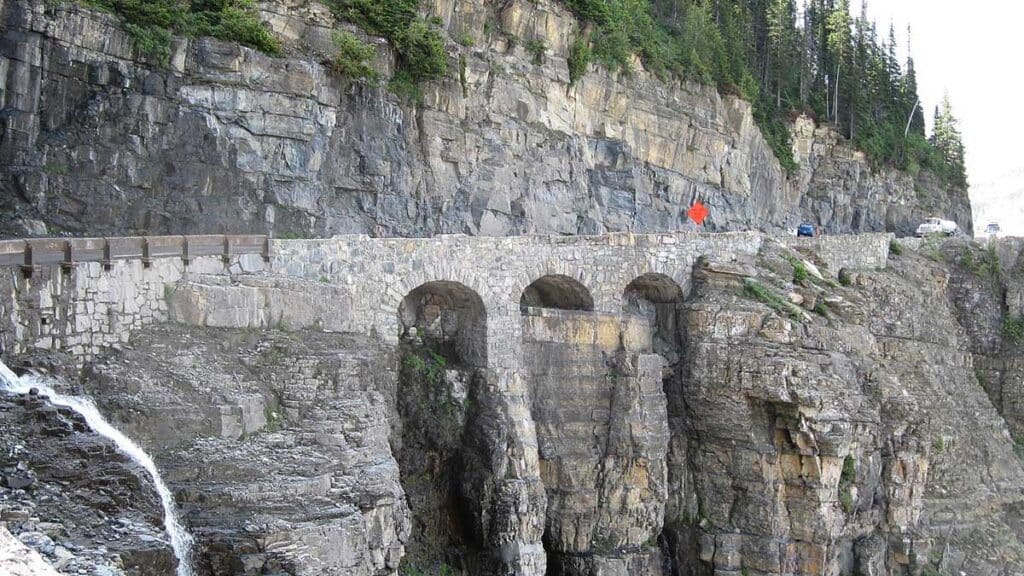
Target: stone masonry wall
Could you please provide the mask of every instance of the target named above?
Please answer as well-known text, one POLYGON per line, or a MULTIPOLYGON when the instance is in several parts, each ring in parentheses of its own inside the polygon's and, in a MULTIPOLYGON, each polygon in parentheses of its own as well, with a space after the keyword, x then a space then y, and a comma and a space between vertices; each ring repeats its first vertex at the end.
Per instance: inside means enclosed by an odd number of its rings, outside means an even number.
POLYGON ((199 257, 187 268, 179 258, 156 258, 147 269, 141 259, 115 260, 107 271, 101 262, 81 262, 69 270, 57 264, 39 267, 29 278, 17 267, 0 267, 0 343, 3 349, 16 353, 32 350, 57 350, 72 354, 81 361, 88 360, 104 347, 125 344, 133 331, 143 326, 168 321, 167 297, 175 283, 190 274, 207 273, 254 272, 264 264, 259 256, 238 256, 226 267, 218 256, 199 257))
MULTIPOLYGON (((623 308, 623 291, 634 278, 649 272, 664 274, 688 293, 693 265, 700 255, 713 255, 719 261, 757 254, 764 237, 757 233, 700 234, 677 233, 656 235, 619 234, 576 238, 535 236, 494 238, 447 236, 425 239, 377 239, 364 236, 345 236, 321 240, 272 240, 269 264, 258 255, 234 256, 226 267, 218 256, 197 257, 188 267, 178 258, 155 258, 147 269, 139 259, 115 260, 108 271, 98 262, 84 262, 67 271, 58 264, 42 266, 28 279, 16 266, 0 267, 0 342, 13 353, 34 349, 66 351, 87 360, 102 347, 125 342, 133 328, 170 319, 196 325, 241 328, 308 328, 378 335, 387 342, 397 342, 399 332, 397 312, 402 299, 416 287, 431 280, 453 280, 482 296, 488 318, 489 366, 496 368, 516 367, 513 343, 520 341, 519 299, 525 286, 547 274, 562 274, 579 280, 593 296, 596 310, 617 313, 623 308)), ((828 236, 818 240, 792 239, 794 245, 819 250, 834 275, 840 268, 884 268, 890 235, 828 236)))
POLYGON ((895 238, 895 234, 884 234, 880 235, 857 235, 837 236, 825 235, 812 238, 786 238, 786 244, 795 249, 808 249, 816 254, 833 276, 838 274, 842 268, 859 269, 871 269, 885 267, 889 252, 889 242, 895 238))

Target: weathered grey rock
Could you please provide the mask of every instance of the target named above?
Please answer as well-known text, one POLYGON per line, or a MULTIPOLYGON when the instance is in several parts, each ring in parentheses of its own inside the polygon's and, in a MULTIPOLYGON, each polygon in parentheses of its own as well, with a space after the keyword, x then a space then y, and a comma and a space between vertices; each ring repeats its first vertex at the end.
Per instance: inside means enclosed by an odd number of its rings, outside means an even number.
POLYGON ((0 518, 5 523, 0 528, 0 574, 80 574, 94 576, 174 576, 177 562, 164 531, 161 505, 148 473, 117 450, 112 442, 88 429, 83 419, 70 410, 51 405, 46 397, 0 393, 0 474, 7 477, 6 485, 0 485, 0 518), (33 479, 29 484, 11 484, 11 477, 33 479), (48 570, 38 568, 41 561, 53 568, 48 570), (34 551, 29 555, 21 552, 25 546, 34 551), (13 532, 18 545, 11 541, 13 532))
MULTIPOLYGON (((796 321, 749 296, 739 296, 742 284, 736 278, 733 289, 695 279, 698 294, 685 305, 684 393, 690 433, 687 443, 696 504, 684 509, 668 540, 678 563, 698 561, 702 570, 726 573, 777 574, 847 573, 855 564, 861 572, 899 573, 929 564, 950 572, 1020 571, 1024 548, 1016 529, 1024 473, 1005 424, 974 379, 968 340, 949 304, 948 270, 942 265, 912 253, 892 259, 890 271, 860 271, 855 288, 817 284, 822 301, 857 302, 862 312, 829 305, 829 316, 796 321)), ((762 283, 781 297, 792 283, 782 253, 767 245, 759 263, 762 283)))
MULTIPOLYGON (((707 230, 784 230, 810 218, 830 232, 889 231, 909 233, 922 215, 943 214, 970 231, 970 210, 964 190, 945 189, 923 173, 919 178, 875 169, 828 130, 798 120, 794 145, 802 170, 788 179, 757 129, 748 103, 690 83, 664 83, 638 69, 634 75, 612 74, 595 66, 574 86, 569 86, 566 56, 579 24, 554 0, 495 3, 482 0, 437 0, 427 8, 445 24, 452 74, 424 87, 423 105, 405 104, 382 88, 343 80, 320 63, 332 56, 331 29, 338 27, 326 6, 314 1, 277 0, 260 3, 264 18, 285 44, 287 57, 275 58, 211 39, 176 39, 166 68, 135 53, 130 38, 110 15, 69 4, 49 4, 42 0, 11 0, 3 4, 4 41, 0 54, 5 129, 0 137, 0 235, 59 234, 270 232, 280 236, 366 233, 378 236, 422 236, 443 233, 506 235, 529 233, 584 234, 681 230, 690 226, 684 212, 697 197, 711 208, 707 230), (523 45, 541 40, 548 48, 539 66, 523 45), (452 38, 474 37, 474 47, 462 47, 452 38)), ((380 40, 379 71, 389 76, 394 57, 380 40)))
POLYGON ((285 333, 203 328, 160 327, 134 341, 132 348, 88 368, 83 383, 125 431, 153 451, 167 481, 182 495, 178 504, 198 541, 197 564, 201 574, 377 575, 395 573, 409 537, 410 517, 389 443, 395 391, 394 357, 364 338, 309 332, 285 333))
POLYGON ((9 576, 54 576, 58 574, 38 553, 30 549, 13 537, 5 527, 0 526, 0 571, 9 576))

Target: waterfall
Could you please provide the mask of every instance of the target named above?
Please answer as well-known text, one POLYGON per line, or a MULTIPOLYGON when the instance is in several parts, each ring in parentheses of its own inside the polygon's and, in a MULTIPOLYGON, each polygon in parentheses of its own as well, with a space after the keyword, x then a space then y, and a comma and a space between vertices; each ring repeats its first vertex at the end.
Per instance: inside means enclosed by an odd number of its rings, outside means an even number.
POLYGON ((0 360, 0 389, 18 393, 26 393, 33 388, 48 396, 52 404, 69 408, 82 416, 93 431, 114 442, 118 450, 144 468, 152 479, 160 498, 164 514, 164 525, 170 539, 171 546, 178 561, 176 576, 195 576, 191 563, 192 537, 179 521, 175 504, 169 489, 163 481, 153 460, 143 449, 109 423, 99 411, 91 399, 82 397, 68 396, 58 393, 41 377, 19 377, 0 360))

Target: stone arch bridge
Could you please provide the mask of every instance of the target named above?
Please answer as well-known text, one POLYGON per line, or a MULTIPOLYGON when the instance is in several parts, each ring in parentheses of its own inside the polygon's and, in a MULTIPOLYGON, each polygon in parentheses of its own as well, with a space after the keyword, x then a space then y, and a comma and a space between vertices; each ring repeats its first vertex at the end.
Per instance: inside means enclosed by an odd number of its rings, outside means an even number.
MULTIPOLYGON (((669 437, 683 437, 671 428, 678 377, 679 340, 674 311, 691 288, 694 265, 704 255, 718 262, 753 260, 767 237, 752 233, 613 235, 589 237, 442 237, 415 239, 350 236, 311 240, 279 240, 256 236, 214 236, 0 241, 0 339, 8 352, 60 349, 84 362, 148 324, 171 321, 196 326, 243 329, 314 330, 375 335, 395 347, 429 342, 472 377, 477 395, 485 404, 471 409, 487 414, 488 427, 459 447, 473 464, 449 473, 459 481, 472 539, 442 531, 431 534, 432 544, 464 551, 470 539, 480 558, 467 558, 468 573, 538 576, 545 574, 657 574, 661 563, 656 543, 667 519, 681 514, 668 496, 686 489, 670 471, 687 468, 669 448, 669 437)), ((782 240, 815 251, 828 269, 885 267, 891 234, 782 240)), ((441 499, 441 494, 409 497, 411 514, 437 515, 442 509, 415 510, 441 499)), ((401 398, 395 411, 418 442, 426 423, 402 413, 401 398)), ((404 477, 416 463, 399 453, 393 456, 404 477)), ((402 545, 412 557, 424 552, 411 534, 402 545)))
MULTIPOLYGON (((620 234, 586 237, 530 236, 506 237, 443 236, 421 239, 343 236, 327 239, 283 240, 257 236, 178 236, 121 238, 0 240, 0 271, 4 279, 0 295, 0 340, 8 350, 61 349, 86 359, 103 346, 126 340, 132 329, 154 322, 177 320, 224 327, 320 327, 328 330, 378 334, 386 341, 395 341, 400 333, 398 310, 404 298, 419 286, 432 282, 456 282, 479 296, 488 320, 486 333, 488 366, 513 368, 516 353, 508 343, 517 341, 522 294, 538 279, 553 277, 571 279, 593 300, 585 308, 596 312, 617 313, 623 310, 625 289, 636 278, 652 274, 672 280, 685 294, 689 290, 694 262, 703 254, 723 261, 756 255, 766 237, 759 232, 713 234, 679 233, 644 235, 620 234), (286 307, 281 299, 299 291, 308 295, 286 307), (191 309, 174 305, 190 299, 191 309)), ((785 238, 786 242, 814 249, 834 273, 844 267, 873 268, 885 266, 891 234, 871 234, 810 239, 785 238)))

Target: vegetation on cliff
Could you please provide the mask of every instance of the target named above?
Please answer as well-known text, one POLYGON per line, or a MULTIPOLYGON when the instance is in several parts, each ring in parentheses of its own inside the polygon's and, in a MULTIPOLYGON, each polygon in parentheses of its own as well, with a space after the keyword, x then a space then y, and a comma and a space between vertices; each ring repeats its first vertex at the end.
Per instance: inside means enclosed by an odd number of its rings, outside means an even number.
MULTIPOLYGON (((629 70, 636 56, 647 69, 663 78, 682 77, 717 86, 721 92, 740 96, 754 104, 755 116, 767 141, 786 170, 795 169, 787 121, 802 112, 835 126, 874 161, 916 174, 925 168, 952 185, 966 185, 962 139, 948 98, 936 109, 934 134, 927 138, 912 57, 902 64, 896 56, 896 32, 891 27, 884 39, 863 10, 854 18, 847 0, 792 0, 559 0, 583 22, 582 31, 572 43, 568 59, 571 82, 579 80, 592 60, 614 70, 629 70)), ((141 50, 165 60, 169 56, 171 35, 212 36, 276 54, 281 44, 260 21, 254 0, 80 0, 119 15, 141 50)), ((338 18, 354 23, 370 34, 386 38, 399 57, 391 86, 397 92, 417 97, 419 82, 444 77, 449 71, 446 41, 436 22, 420 16, 420 0, 324 0, 338 18)), ((353 77, 370 78, 368 47, 350 35, 339 39, 338 69, 353 77)), ((545 47, 539 44, 534 60, 542 60, 545 47)))
POLYGON ((434 24, 423 19, 417 12, 420 0, 328 0, 328 4, 338 17, 355 23, 368 33, 385 38, 394 48, 398 56, 398 66, 392 83, 411 84, 444 76, 448 70, 448 61, 443 37, 434 24))
MULTIPOLYGON (((963 146, 948 99, 936 114, 936 134, 926 139, 924 117, 918 95, 913 58, 901 65, 896 54, 896 32, 891 27, 884 39, 862 9, 860 16, 852 17, 848 0, 805 0, 800 8, 795 0, 736 0, 709 2, 698 0, 560 0, 582 20, 591 45, 588 57, 612 69, 628 69, 633 55, 638 55, 647 69, 661 76, 676 75, 719 86, 721 92, 741 96, 755 104, 755 114, 764 134, 785 168, 793 168, 787 121, 793 114, 806 113, 835 125, 874 161, 916 173, 924 167, 951 184, 964 185, 963 146)), ((585 63, 571 62, 570 70, 585 69, 585 63)))
POLYGON ((83 4, 113 13, 122 18, 125 28, 132 36, 139 50, 165 62, 170 55, 170 46, 172 34, 188 36, 209 36, 246 45, 274 55, 280 51, 280 43, 260 21, 254 0, 80 0, 83 4))

